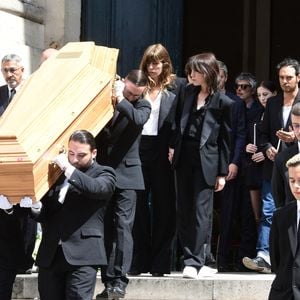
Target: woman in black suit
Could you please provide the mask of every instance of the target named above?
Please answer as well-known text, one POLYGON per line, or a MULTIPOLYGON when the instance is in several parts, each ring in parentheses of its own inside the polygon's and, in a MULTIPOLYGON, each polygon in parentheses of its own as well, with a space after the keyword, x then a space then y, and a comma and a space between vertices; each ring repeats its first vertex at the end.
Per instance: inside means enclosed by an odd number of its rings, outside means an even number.
POLYGON ((168 158, 168 149, 173 117, 175 113, 175 94, 169 90, 175 91, 180 86, 175 86, 176 77, 173 73, 173 69, 170 57, 166 48, 160 44, 156 44, 148 46, 144 53, 139 67, 147 74, 150 83, 146 91, 144 96, 151 104, 151 112, 150 117, 143 129, 140 146, 140 155, 145 185, 145 191, 138 192, 135 221, 133 230, 134 246, 134 252, 132 265, 130 274, 135 275, 149 272, 154 276, 161 276, 170 273, 171 267, 172 250, 173 240, 176 228, 175 223, 176 216, 174 178, 168 158))
POLYGON ((225 184, 225 178, 227 174, 230 148, 230 117, 232 100, 217 90, 219 68, 214 53, 201 53, 190 58, 186 68, 191 84, 187 86, 179 103, 183 103, 181 115, 176 123, 174 146, 169 152, 169 158, 173 163, 176 171, 177 191, 177 215, 179 239, 184 253, 184 265, 183 276, 187 278, 196 278, 209 272, 208 267, 203 267, 205 260, 205 246, 211 222, 213 203, 213 192, 222 190, 225 184))

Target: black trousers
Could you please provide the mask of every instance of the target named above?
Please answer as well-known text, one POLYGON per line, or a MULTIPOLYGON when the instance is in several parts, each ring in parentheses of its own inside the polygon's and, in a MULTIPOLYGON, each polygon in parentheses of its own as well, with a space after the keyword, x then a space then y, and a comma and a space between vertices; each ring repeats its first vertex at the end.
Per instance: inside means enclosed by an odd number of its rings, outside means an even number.
POLYGON ((183 249, 184 259, 184 266, 193 266, 199 270, 205 264, 205 246, 208 241, 208 233, 211 229, 212 219, 214 187, 207 185, 203 175, 199 151, 199 143, 190 143, 184 144, 182 150, 176 171, 177 189, 177 225, 179 238, 183 249))
POLYGON ((157 137, 153 137, 143 136, 141 141, 140 152, 143 174, 145 185, 145 190, 137 192, 137 202, 135 219, 133 231, 134 246, 133 259, 131 269, 132 272, 145 273, 160 273, 167 274, 171 272, 172 250, 176 224, 176 205, 174 181, 174 175, 171 169, 169 161, 167 159, 167 151, 161 155, 157 152, 158 142, 157 137))
POLYGON ((18 271, 14 269, 10 270, 0 268, 0 300, 11 300, 13 285, 17 272, 18 271))
POLYGON ((238 230, 239 234, 238 239, 240 240, 239 247, 235 260, 236 266, 242 266, 242 258, 246 256, 251 257, 255 257, 256 253, 256 249, 255 249, 257 237, 257 232, 250 199, 249 192, 243 183, 243 178, 240 174, 237 178, 226 183, 224 190, 220 192, 219 198, 220 204, 220 230, 219 243, 217 257, 218 266, 226 266, 232 262, 230 256, 231 244, 233 236, 234 228, 234 224, 238 230))
POLYGON ((41 300, 92 300, 96 282, 96 277, 98 266, 73 266, 68 263, 65 258, 61 247, 59 247, 50 268, 39 267, 38 282, 38 288, 41 300))
POLYGON ((136 202, 136 190, 126 190, 116 189, 114 195, 108 205, 105 217, 105 242, 106 252, 108 259, 108 266, 102 268, 101 273, 102 280, 105 285, 109 284, 114 285, 119 284, 125 286, 128 284, 128 279, 126 275, 129 271, 131 265, 133 248, 132 230, 134 221, 136 202))

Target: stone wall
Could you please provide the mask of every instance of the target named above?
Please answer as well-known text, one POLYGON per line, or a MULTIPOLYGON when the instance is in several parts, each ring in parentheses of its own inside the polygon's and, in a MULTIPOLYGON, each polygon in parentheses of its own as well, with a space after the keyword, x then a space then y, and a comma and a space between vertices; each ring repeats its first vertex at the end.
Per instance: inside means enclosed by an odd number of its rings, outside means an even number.
MULTIPOLYGON (((40 54, 43 49, 50 47, 55 47, 59 48, 63 46, 68 42, 73 41, 79 41, 80 35, 81 0, 1 0, 0 5, 0 38, 1 42, 0 53, 0 58, 9 53, 15 53, 21 56, 23 60, 25 68, 25 76, 31 74, 39 65, 40 54)), ((4 82, 1 75, 0 82, 1 86, 4 82)))

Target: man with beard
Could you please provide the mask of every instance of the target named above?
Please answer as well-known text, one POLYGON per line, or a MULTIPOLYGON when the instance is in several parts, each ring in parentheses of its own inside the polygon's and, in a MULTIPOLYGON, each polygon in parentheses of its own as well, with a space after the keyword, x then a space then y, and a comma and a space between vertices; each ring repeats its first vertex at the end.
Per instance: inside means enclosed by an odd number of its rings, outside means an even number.
POLYGON ((295 134, 292 129, 291 114, 291 110, 292 106, 300 101, 300 94, 298 85, 300 78, 300 66, 298 60, 287 58, 280 62, 277 66, 279 81, 282 91, 283 92, 269 99, 266 106, 265 113, 261 129, 262 133, 262 143, 266 158, 264 162, 263 173, 262 204, 261 219, 259 227, 257 247, 257 257, 253 259, 246 257, 243 260, 244 265, 249 269, 265 273, 270 273, 269 236, 273 213, 275 209, 275 204, 271 188, 271 182, 274 159, 279 152, 293 145, 295 141, 295 134))

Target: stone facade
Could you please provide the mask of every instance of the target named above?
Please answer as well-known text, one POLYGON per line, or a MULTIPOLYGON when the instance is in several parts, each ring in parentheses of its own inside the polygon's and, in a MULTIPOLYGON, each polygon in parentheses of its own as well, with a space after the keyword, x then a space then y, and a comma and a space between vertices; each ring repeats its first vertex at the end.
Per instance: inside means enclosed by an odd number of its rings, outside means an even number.
MULTIPOLYGON (((67 42, 79 41, 80 37, 81 7, 81 0, 0 0, 0 37, 1 41, 0 54, 0 58, 9 53, 14 53, 20 55, 23 60, 25 68, 25 76, 31 74, 39 65, 40 54, 43 49, 50 47, 62 48, 67 42)), ((1 75, 0 82, 0 86, 4 83, 1 75)))

